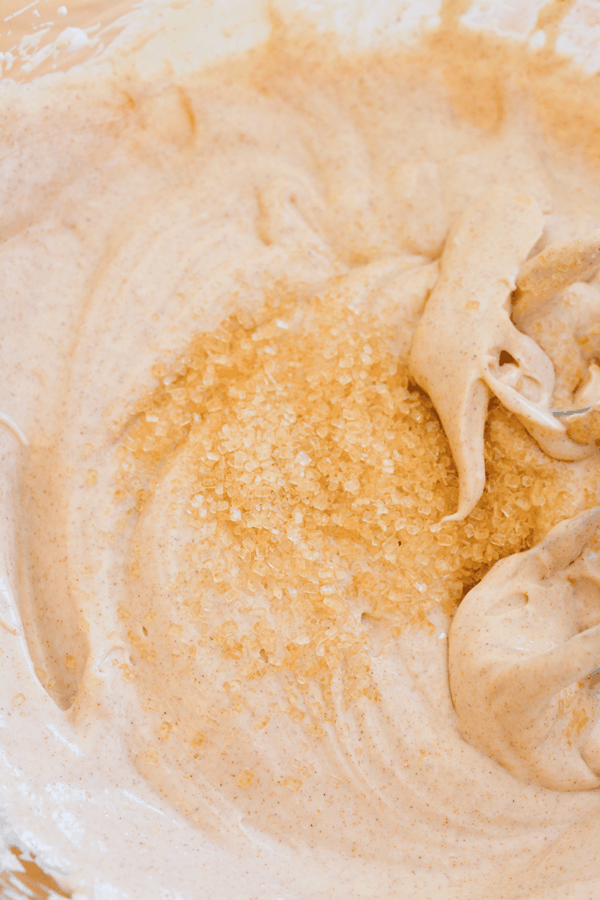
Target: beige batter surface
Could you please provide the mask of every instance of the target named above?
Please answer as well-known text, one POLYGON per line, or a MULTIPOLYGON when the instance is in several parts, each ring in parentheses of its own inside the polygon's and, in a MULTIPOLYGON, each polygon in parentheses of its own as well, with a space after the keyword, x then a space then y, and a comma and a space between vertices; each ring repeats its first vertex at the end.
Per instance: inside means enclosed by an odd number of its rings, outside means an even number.
MULTIPOLYGON (((475 433, 463 423, 456 436, 425 378, 442 361, 457 369, 457 340, 437 340, 435 361, 410 353, 417 325, 460 274, 460 248, 447 241, 471 215, 484 215, 488 257, 465 246, 464 285, 502 282, 507 312, 521 264, 559 242, 582 241, 600 226, 596 83, 546 52, 529 55, 459 25, 460 4, 446 3, 440 28, 415 49, 343 56, 300 21, 275 22, 270 42, 186 79, 140 72, 137 46, 114 61, 2 89, 2 344, 1 427, 0 800, 18 835, 82 897, 271 900, 593 898, 599 889, 600 797, 595 789, 552 788, 507 767, 505 760, 457 719, 448 682, 448 634, 459 602, 500 559, 531 549, 556 524, 600 503, 600 462, 593 442, 554 424, 551 409, 566 410, 598 354, 599 291, 593 266, 516 323, 541 354, 554 374, 544 395, 513 408, 496 369, 481 421, 485 477, 467 504, 457 447, 475 433), (562 434, 563 455, 542 441, 545 425, 562 434)), ((472 334, 490 351, 489 319, 480 316, 472 334)), ((587 596, 586 628, 600 621, 600 603, 587 596)), ((465 389, 455 378, 445 395, 448 404, 465 389)), ((591 732, 593 714, 570 731, 591 732)))

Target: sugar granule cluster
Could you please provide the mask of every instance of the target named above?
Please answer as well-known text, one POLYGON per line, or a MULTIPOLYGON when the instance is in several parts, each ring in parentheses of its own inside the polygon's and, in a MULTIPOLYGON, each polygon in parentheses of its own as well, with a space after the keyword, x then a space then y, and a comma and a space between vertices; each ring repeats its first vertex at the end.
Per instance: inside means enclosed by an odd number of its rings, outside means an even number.
POLYGON ((278 671, 287 673, 301 689, 317 682, 326 694, 337 671, 349 696, 377 697, 370 674, 373 625, 392 641, 409 622, 431 627, 427 614, 436 603, 451 615, 463 595, 500 558, 527 548, 534 542, 536 514, 550 501, 554 520, 569 514, 570 495, 562 489, 555 464, 542 458, 517 421, 498 407, 492 410, 486 438, 487 487, 479 505, 465 521, 440 524, 441 518, 457 509, 458 481, 448 444, 428 397, 411 383, 406 365, 391 352, 392 328, 376 314, 350 310, 333 292, 307 301, 288 296, 270 301, 259 311, 234 314, 214 332, 198 335, 173 369, 154 368, 160 385, 141 406, 119 451, 122 462, 118 497, 142 510, 172 455, 186 448, 187 477, 177 494, 195 531, 176 587, 185 598, 186 616, 204 642, 211 639, 247 680, 278 671), (205 615, 202 597, 218 596, 220 615, 205 615))

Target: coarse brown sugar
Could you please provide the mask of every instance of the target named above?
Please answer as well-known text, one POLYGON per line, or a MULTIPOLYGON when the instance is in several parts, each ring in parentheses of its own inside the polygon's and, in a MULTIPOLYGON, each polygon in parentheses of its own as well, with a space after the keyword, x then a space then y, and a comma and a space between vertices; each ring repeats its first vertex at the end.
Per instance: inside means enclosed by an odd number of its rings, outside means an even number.
MULTIPOLYGON (((196 534, 181 562, 177 590, 189 598, 181 606, 183 637, 202 646, 212 641, 226 659, 235 660, 243 679, 261 678, 267 671, 287 672, 303 692, 312 681, 326 687, 338 670, 349 696, 376 696, 371 678, 368 631, 360 614, 385 622, 391 636, 410 622, 428 626, 427 612, 436 603, 451 615, 463 595, 499 558, 529 548, 536 538, 538 508, 548 502, 554 522, 572 514, 570 497, 561 484, 565 464, 545 458, 514 417, 493 402, 486 433, 487 486, 478 505, 464 522, 440 522, 457 507, 458 481, 445 436, 429 398, 410 382, 406 365, 392 354, 392 328, 375 313, 349 309, 333 291, 309 301, 282 293, 252 315, 232 315, 215 333, 196 336, 183 358, 169 371, 161 368, 159 386, 144 403, 119 449, 119 485, 136 509, 143 509, 170 458, 185 449, 186 478, 174 485, 175 502, 183 505, 196 534), (203 612, 203 594, 216 591, 223 600, 223 616, 203 612), (255 617, 250 627, 235 615, 241 608, 255 617), (194 622, 203 625, 199 639, 194 622)), ((290 703, 291 716, 305 715, 300 705, 290 703)), ((142 638, 132 627, 129 640, 139 646, 142 638)))

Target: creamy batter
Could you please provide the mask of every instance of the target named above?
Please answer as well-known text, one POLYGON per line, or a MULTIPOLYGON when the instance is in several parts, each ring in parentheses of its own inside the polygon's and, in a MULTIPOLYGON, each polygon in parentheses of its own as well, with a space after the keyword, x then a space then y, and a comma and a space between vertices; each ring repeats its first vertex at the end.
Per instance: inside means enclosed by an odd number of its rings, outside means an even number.
POLYGON ((16 832, 81 897, 361 898, 593 897, 598 887, 599 794, 518 776, 481 736, 471 740, 452 703, 448 677, 448 634, 459 602, 500 559, 529 550, 555 525, 600 503, 600 467, 592 419, 573 430, 552 415, 578 397, 594 405, 599 296, 594 237, 600 225, 600 175, 595 168, 598 106, 593 84, 544 53, 534 59, 463 29, 450 2, 440 28, 415 49, 343 56, 301 21, 276 25, 266 45, 184 78, 165 70, 145 76, 138 46, 111 60, 3 90, 2 316, 0 649, 3 671, 0 741, 0 799, 16 832), (482 353, 497 352, 478 411, 476 487, 458 448, 475 434, 467 419, 453 432, 445 402, 467 400, 481 369, 435 395, 445 364, 454 365, 465 328, 446 344, 429 324, 463 278, 467 299, 505 312, 470 318, 482 353), (577 258, 555 290, 528 296, 556 265, 559 244, 577 258), (456 236, 479 216, 485 221, 487 248, 462 249, 456 236), (519 375, 515 333, 531 364, 525 376, 544 389, 534 396, 519 375), (512 340, 508 363, 490 337, 490 318, 512 340), (539 428, 559 433, 563 453, 539 428))

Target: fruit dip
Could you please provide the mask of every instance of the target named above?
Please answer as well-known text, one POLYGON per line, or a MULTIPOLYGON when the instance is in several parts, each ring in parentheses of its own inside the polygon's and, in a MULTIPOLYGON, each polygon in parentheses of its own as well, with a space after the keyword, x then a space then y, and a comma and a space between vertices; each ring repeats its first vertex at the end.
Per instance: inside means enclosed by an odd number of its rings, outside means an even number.
MULTIPOLYGON (((147 3, 105 51, 61 72, 56 49, 2 80, 2 384, 0 388, 0 804, 18 839, 74 898, 271 900, 592 898, 600 888, 600 734, 595 668, 600 667, 598 550, 600 347, 600 136, 592 41, 579 64, 566 55, 576 4, 535 3, 520 11, 482 3, 402 4, 352 18, 350 7, 233 9, 241 31, 200 0, 147 3)), ((593 31, 594 4, 580 13, 593 31)))

